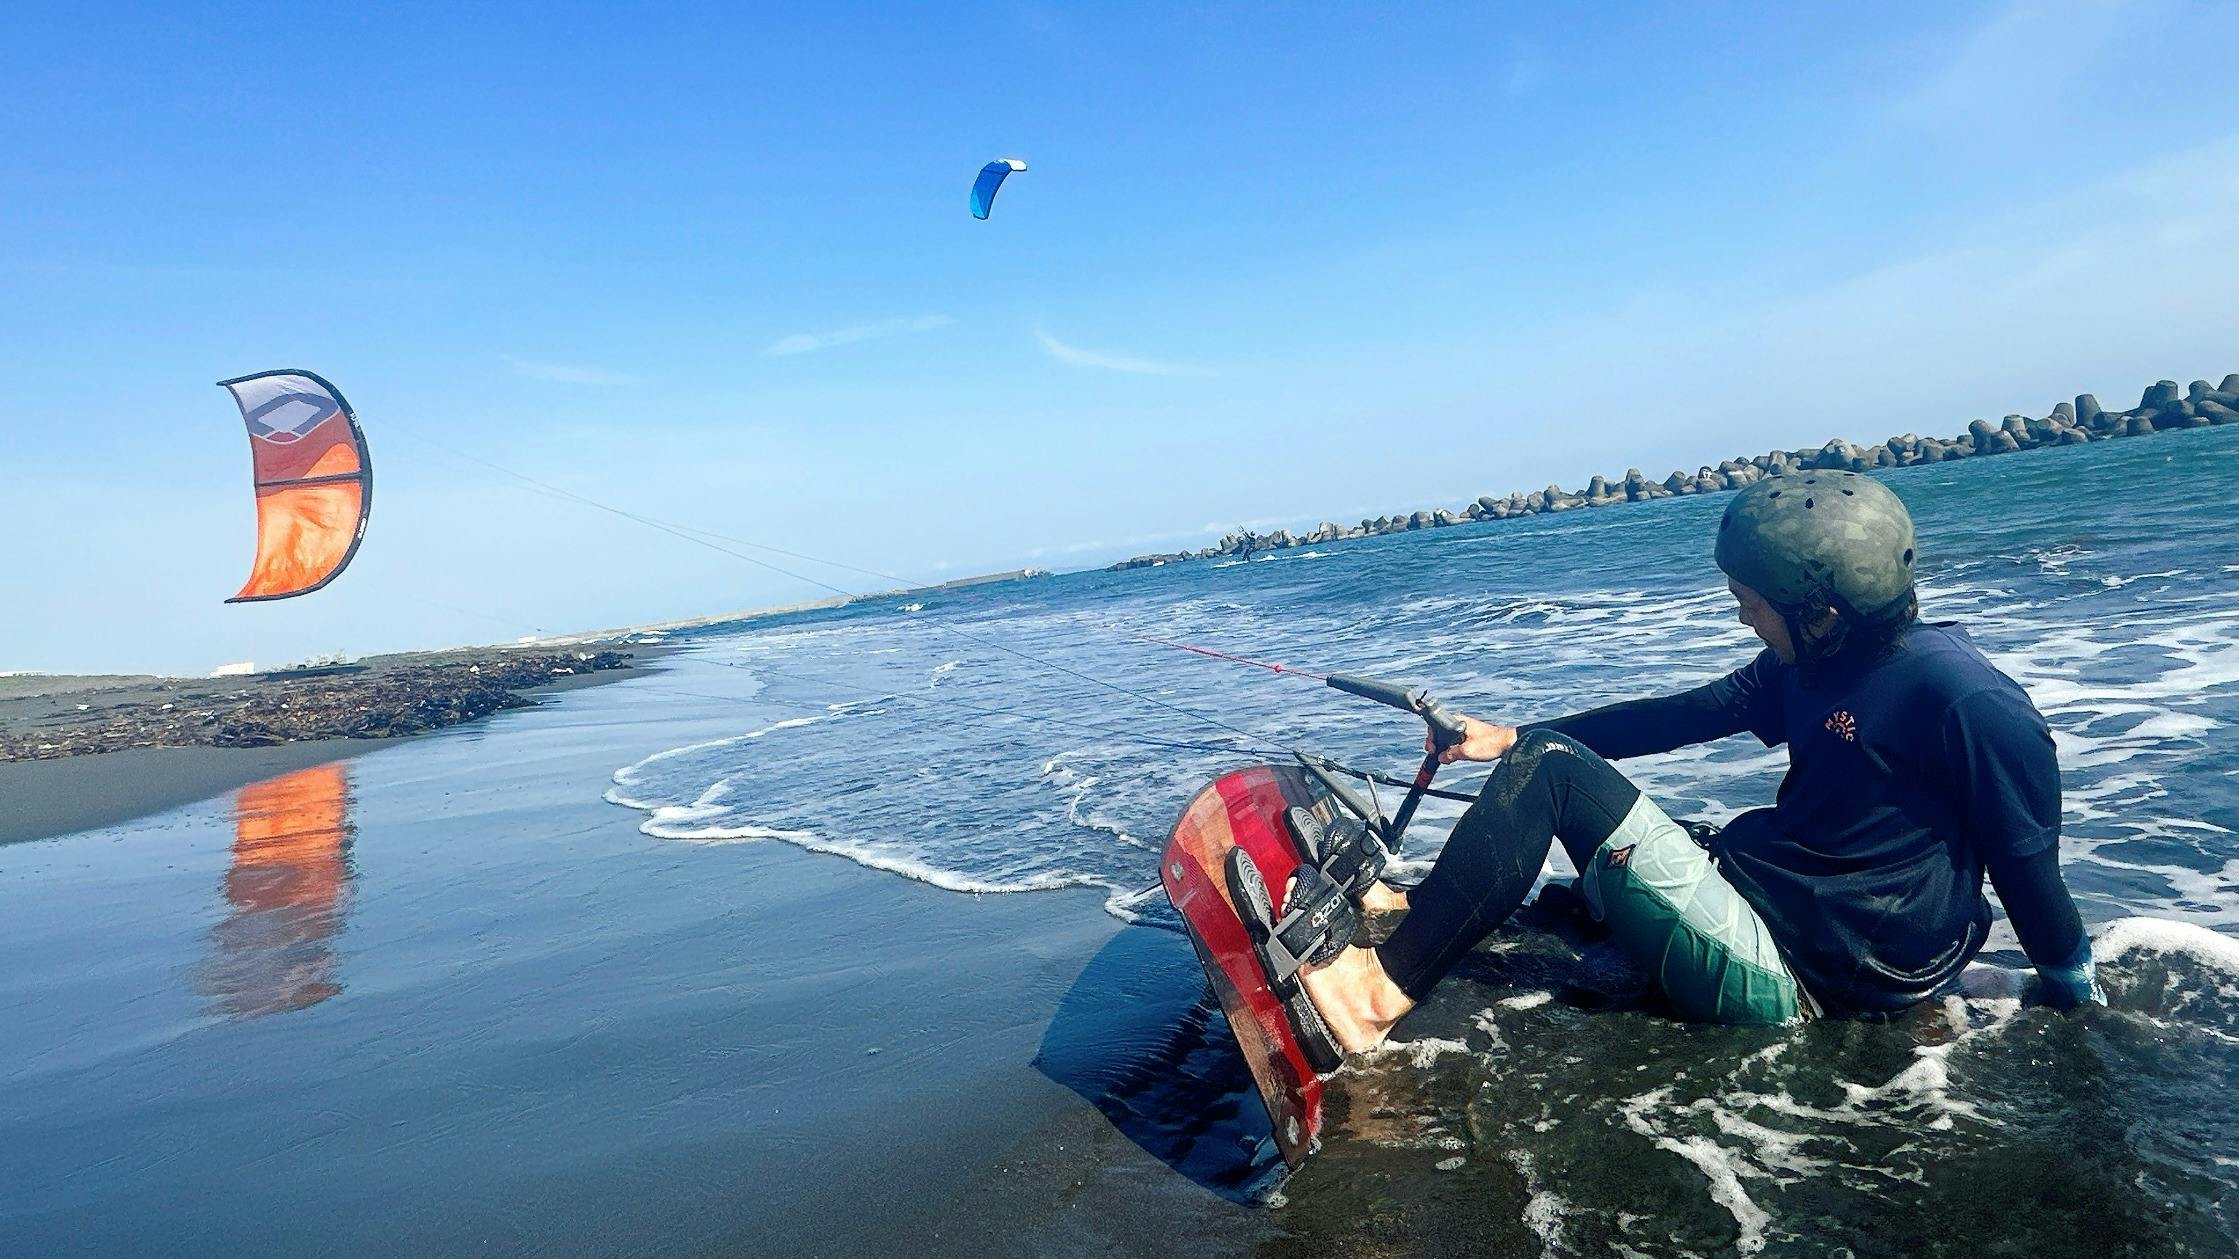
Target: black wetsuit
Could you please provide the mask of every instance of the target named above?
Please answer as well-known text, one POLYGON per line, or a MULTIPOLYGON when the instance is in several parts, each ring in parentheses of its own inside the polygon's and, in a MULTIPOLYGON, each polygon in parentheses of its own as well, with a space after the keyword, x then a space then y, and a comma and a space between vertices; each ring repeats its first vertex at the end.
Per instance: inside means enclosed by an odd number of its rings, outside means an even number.
MULTIPOLYGON (((1560 733, 1609 760, 1662 752, 1747 731, 1768 745, 1789 744, 1791 765, 1772 807, 1740 814, 1714 843, 1720 872, 1761 916, 1803 987, 1830 1013, 1888 1012, 1904 1008, 1950 982, 1983 945, 1991 915, 1981 886, 1988 873, 2029 956, 2064 1003, 2092 993, 2088 940, 2058 869, 2059 775, 2050 732, 2024 693, 1951 626, 1914 624, 1888 653, 1868 662, 1830 662, 1811 686, 1768 650, 1746 667, 1705 686, 1668 697, 1629 702, 1524 728, 1560 733)), ((1588 851, 1631 803, 1629 782, 1574 758, 1530 756, 1501 767, 1452 837, 1434 872, 1414 894, 1409 918, 1380 951, 1388 972, 1418 999, 1471 943, 1499 924, 1525 893, 1517 872, 1537 869, 1550 833, 1588 851)))

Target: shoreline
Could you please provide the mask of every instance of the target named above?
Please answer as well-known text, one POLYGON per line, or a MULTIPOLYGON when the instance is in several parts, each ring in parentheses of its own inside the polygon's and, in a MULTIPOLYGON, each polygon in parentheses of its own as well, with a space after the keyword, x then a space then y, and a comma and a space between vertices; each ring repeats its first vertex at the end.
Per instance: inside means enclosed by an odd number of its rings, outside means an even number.
MULTIPOLYGON (((259 746, 219 746, 206 743, 128 747, 58 756, 0 759, 0 845, 36 841, 120 824, 205 800, 292 770, 342 760, 487 718, 487 712, 459 721, 376 737, 355 737, 339 733, 288 739, 259 746)), ((492 711, 540 706, 545 697, 640 675, 678 647, 639 648, 634 657, 612 667, 566 676, 508 693, 520 701, 492 711)), ((20 721, 25 705, 54 699, 74 709, 70 696, 130 694, 183 679, 135 678, 120 686, 116 678, 68 678, 80 686, 43 695, 0 701, 0 735, 5 735, 10 717, 20 721)), ((460 657, 471 653, 447 652, 427 656, 460 657)))

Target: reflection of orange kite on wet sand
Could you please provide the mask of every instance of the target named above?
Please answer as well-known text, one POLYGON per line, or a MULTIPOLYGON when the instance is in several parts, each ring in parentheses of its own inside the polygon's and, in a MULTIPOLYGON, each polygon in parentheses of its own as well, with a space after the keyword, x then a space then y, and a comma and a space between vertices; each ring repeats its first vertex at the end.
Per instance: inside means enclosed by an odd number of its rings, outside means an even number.
POLYGON ((341 991, 331 977, 334 959, 329 942, 343 924, 346 899, 353 876, 348 855, 350 832, 347 766, 339 762, 294 772, 240 789, 236 797, 235 843, 223 890, 232 912, 213 932, 216 949, 207 967, 205 987, 223 1013, 244 1018, 304 1008, 341 991))

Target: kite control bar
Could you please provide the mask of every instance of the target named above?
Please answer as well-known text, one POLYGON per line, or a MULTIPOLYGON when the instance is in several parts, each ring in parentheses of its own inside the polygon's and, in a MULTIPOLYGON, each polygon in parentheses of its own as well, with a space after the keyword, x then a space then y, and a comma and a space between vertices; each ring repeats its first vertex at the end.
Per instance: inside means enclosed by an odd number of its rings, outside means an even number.
MULTIPOLYGON (((1429 727, 1432 749, 1427 753, 1404 800, 1388 824, 1382 825, 1382 840, 1389 851, 1396 855, 1401 837, 1430 786, 1439 764, 1439 753, 1460 743, 1466 736, 1465 720, 1419 688, 1349 675, 1330 675, 1324 679, 1330 687, 1418 715, 1429 727)), ((1339 798, 1359 813, 1358 802, 1345 792, 1339 798)), ((1373 826, 1376 822, 1367 812, 1362 815, 1373 826)), ((1331 782, 1327 774, 1317 774, 1326 783, 1331 782)))
POLYGON ((1330 675, 1325 680, 1330 687, 1412 713, 1423 719, 1430 728, 1436 749, 1442 750, 1462 741, 1466 734, 1463 719, 1419 688, 1348 675, 1330 675))
POLYGON ((1143 641, 1283 674, 1319 680, 1336 689, 1405 711, 1422 719, 1430 729, 1430 749, 1409 787, 1409 793, 1388 823, 1370 803, 1362 801, 1336 777, 1344 772, 1373 781, 1391 781, 1351 770, 1304 752, 1294 753, 1343 806, 1357 815, 1390 852, 1396 854, 1399 840, 1430 787, 1442 752, 1464 741, 1467 733, 1466 720, 1418 688, 1352 675, 1326 675, 1174 641, 1144 636, 1143 641))

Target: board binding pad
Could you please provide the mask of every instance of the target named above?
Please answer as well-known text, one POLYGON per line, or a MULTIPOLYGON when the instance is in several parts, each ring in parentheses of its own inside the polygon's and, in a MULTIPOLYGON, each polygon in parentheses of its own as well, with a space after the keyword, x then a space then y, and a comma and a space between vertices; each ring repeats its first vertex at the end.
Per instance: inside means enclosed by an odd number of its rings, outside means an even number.
POLYGON ((1295 1169, 1317 1149, 1323 1117, 1321 1080, 1309 1063, 1278 996, 1271 988, 1230 890, 1225 866, 1232 850, 1243 849, 1260 873, 1280 919, 1292 871, 1304 861, 1284 818, 1292 807, 1309 808, 1326 827, 1335 820, 1337 807, 1325 788, 1297 765, 1256 765, 1222 774, 1192 798, 1177 822, 1162 859, 1162 885, 1183 922, 1272 1122, 1275 1141, 1286 1165, 1295 1169))

